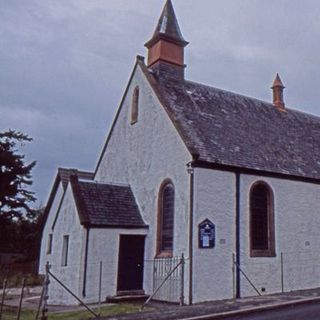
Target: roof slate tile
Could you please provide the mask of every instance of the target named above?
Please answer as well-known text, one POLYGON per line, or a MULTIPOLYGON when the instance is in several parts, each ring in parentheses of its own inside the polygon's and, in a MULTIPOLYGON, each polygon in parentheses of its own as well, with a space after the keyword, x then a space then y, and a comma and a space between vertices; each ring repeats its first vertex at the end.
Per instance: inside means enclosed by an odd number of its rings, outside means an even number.
POLYGON ((273 104, 201 84, 189 81, 166 78, 165 73, 159 78, 155 78, 149 71, 149 77, 153 78, 152 83, 161 99, 162 103, 190 151, 201 161, 209 163, 263 171, 307 178, 320 179, 320 117, 286 108, 284 112, 277 109, 273 104))
POLYGON ((75 179, 71 179, 73 190, 78 208, 81 214, 82 220, 82 224, 86 224, 92 227, 98 227, 141 228, 147 227, 143 220, 130 186, 122 186, 106 184, 86 182, 75 179))

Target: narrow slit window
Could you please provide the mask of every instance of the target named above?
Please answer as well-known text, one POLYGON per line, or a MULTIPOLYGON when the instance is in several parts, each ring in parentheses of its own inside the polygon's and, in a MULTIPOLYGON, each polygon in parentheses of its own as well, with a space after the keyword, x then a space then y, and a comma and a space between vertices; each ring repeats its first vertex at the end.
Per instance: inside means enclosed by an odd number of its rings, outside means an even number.
POLYGON ((158 232, 158 245, 157 247, 158 255, 164 255, 171 256, 173 251, 174 229, 174 202, 175 198, 174 193, 174 187, 171 182, 167 182, 163 184, 160 190, 159 195, 158 232))
POLYGON ((131 113, 131 124, 135 124, 138 120, 139 112, 139 95, 140 95, 139 91, 139 87, 137 86, 134 90, 132 98, 131 113))
POLYGON ((70 236, 66 235, 64 236, 63 237, 62 257, 62 266, 67 266, 68 264, 68 259, 69 243, 69 237, 70 236))
POLYGON ((52 252, 52 246, 53 238, 53 234, 49 234, 48 239, 47 250, 47 254, 51 254, 52 252))

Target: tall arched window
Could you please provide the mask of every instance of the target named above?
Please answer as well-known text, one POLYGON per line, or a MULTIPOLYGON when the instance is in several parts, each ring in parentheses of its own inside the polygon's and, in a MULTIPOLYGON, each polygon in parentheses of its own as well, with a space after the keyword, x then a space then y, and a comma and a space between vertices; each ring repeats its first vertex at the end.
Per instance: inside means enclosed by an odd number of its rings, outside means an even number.
POLYGON ((138 120, 139 110, 139 86, 135 87, 132 98, 131 113, 131 124, 135 124, 138 120))
POLYGON ((158 255, 165 256, 171 256, 173 251, 174 227, 174 186, 170 180, 166 180, 162 185, 159 192, 158 215, 157 252, 158 255))
POLYGON ((256 257, 271 257, 275 256, 275 244, 274 221, 274 213, 273 194, 271 189, 267 183, 263 182, 257 182, 252 186, 250 194, 250 250, 251 256, 256 257))

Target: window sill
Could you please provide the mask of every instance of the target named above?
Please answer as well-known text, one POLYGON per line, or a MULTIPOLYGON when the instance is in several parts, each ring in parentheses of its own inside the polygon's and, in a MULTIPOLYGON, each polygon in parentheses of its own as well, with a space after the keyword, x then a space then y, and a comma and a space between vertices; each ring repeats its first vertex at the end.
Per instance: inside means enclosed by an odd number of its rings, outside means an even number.
POLYGON ((173 253, 170 251, 162 251, 164 252, 160 252, 156 254, 155 258, 171 258, 173 257, 173 253))
POLYGON ((259 257, 276 257, 276 254, 274 250, 251 250, 250 255, 250 257, 254 257, 252 258, 259 257))

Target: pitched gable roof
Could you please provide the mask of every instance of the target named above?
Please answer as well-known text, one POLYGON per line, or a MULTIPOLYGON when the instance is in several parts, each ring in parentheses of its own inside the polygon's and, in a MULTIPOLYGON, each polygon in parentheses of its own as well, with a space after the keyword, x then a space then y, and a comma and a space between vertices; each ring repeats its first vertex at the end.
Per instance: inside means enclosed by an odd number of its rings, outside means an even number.
POLYGON ((81 224, 89 227, 112 228, 147 228, 147 227, 142 218, 130 186, 122 186, 89 182, 79 181, 77 176, 71 176, 70 180, 80 219, 81 224))
MULTIPOLYGON (((77 174, 81 179, 93 180, 94 176, 94 173, 90 172, 82 171, 76 169, 58 168, 58 171, 54 181, 54 183, 49 196, 45 209, 44 213, 43 226, 44 227, 48 217, 51 208, 55 199, 60 183, 62 184, 63 190, 65 192, 71 175, 73 174, 77 174)), ((60 203, 61 201, 63 199, 60 199, 60 203)))
POLYGON ((267 172, 314 179, 320 179, 320 118, 312 115, 289 109, 284 112, 279 111, 270 103, 185 80, 173 79, 164 75, 159 78, 155 78, 140 59, 139 63, 159 99, 179 133, 191 154, 200 161, 208 163, 267 172))
POLYGON ((70 176, 75 174, 81 179, 89 180, 93 180, 94 176, 94 173, 90 172, 81 171, 76 169, 70 169, 62 168, 58 168, 58 175, 62 183, 64 190, 65 190, 69 181, 70 177, 70 176))

